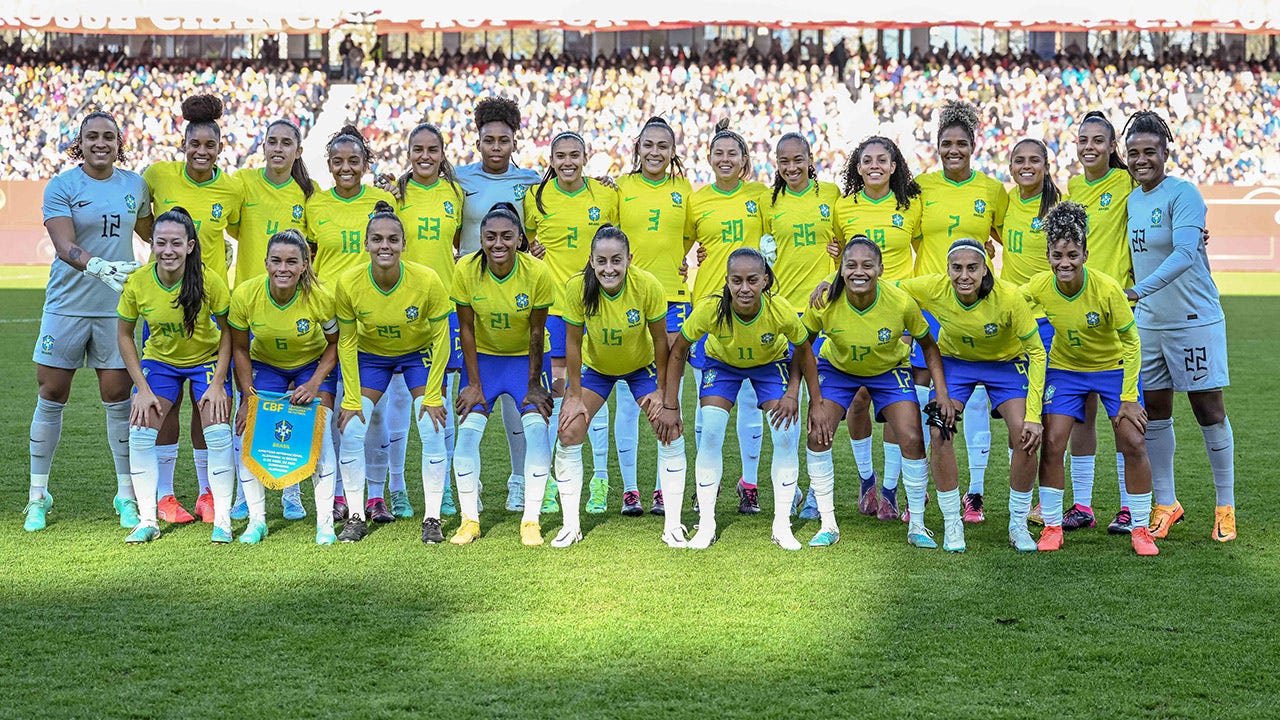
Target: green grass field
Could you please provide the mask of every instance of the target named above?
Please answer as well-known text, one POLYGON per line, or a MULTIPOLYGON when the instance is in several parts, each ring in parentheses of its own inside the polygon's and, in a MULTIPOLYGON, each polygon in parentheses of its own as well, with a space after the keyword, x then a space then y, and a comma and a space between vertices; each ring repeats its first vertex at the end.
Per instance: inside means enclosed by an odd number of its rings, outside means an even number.
MULTIPOLYGON (((503 511, 506 451, 496 419, 485 443, 485 537, 470 547, 422 546, 416 520, 380 527, 360 545, 317 548, 311 521, 282 521, 277 493, 269 494, 270 537, 259 547, 209 545, 209 525, 171 527, 151 546, 127 547, 110 507, 114 484, 93 378, 82 372, 69 405, 51 487, 56 502, 47 531, 32 535, 20 530, 27 483, 27 429, 36 391, 30 358, 41 300, 39 290, 0 290, 0 348, 5 396, 0 507, 0 628, 8 639, 0 653, 0 717, 433 717, 466 718, 600 717, 779 718, 816 717, 1274 717, 1275 609, 1280 603, 1274 450, 1256 392, 1269 385, 1280 343, 1273 334, 1280 298, 1227 298, 1234 384, 1227 397, 1237 441, 1240 540, 1225 546, 1209 540, 1214 499, 1200 435, 1183 401, 1177 415, 1179 488, 1188 518, 1162 544, 1159 558, 1140 559, 1102 528, 1069 534, 1063 553, 1020 556, 1005 544, 1005 454, 994 451, 988 478, 989 521, 968 531, 969 552, 960 557, 909 548, 901 523, 883 524, 856 514, 852 459, 847 443, 837 446, 838 492, 843 541, 829 550, 787 553, 770 544, 768 516, 739 517, 729 491, 720 503, 721 541, 705 553, 671 551, 659 542, 661 519, 618 516, 621 489, 616 470, 609 515, 585 516, 586 542, 564 551, 518 545, 518 516, 503 511)), ((1117 503, 1112 448, 1104 426, 1095 507, 1108 518, 1117 503)), ((185 446, 176 486, 189 508, 195 500, 194 472, 185 446)), ((652 435, 642 433, 641 489, 652 490, 652 435)), ((817 531, 817 521, 796 526, 802 542, 817 531)), ((726 463, 726 478, 737 475, 735 448, 726 463)), ((421 485, 410 482, 411 497, 421 509, 421 485)), ((762 471, 762 506, 772 500, 762 471)), ((927 521, 941 529, 934 503, 927 521)))

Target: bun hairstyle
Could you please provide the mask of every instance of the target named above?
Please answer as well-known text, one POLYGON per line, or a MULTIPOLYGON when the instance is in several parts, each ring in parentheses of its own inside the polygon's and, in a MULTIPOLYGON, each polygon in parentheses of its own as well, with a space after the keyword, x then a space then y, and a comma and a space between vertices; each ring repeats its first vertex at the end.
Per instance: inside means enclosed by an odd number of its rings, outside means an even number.
POLYGON ((66 149, 68 156, 75 161, 83 161, 84 155, 81 140, 86 124, 95 119, 105 119, 113 125, 117 135, 117 161, 128 159, 127 153, 128 149, 125 143, 125 139, 118 122, 113 115, 104 111, 96 110, 86 115, 82 120, 76 135, 66 149))
POLYGON ((223 103, 221 99, 211 94, 201 94, 187 97, 182 103, 181 108, 182 116, 187 125, 185 136, 189 138, 193 131, 203 128, 211 129, 215 135, 220 138, 220 129, 217 122, 223 115, 223 103))
MULTIPOLYGON (((759 263, 766 277, 766 283, 761 294, 769 293, 776 283, 776 277, 773 270, 762 253, 757 249, 749 246, 745 246, 733 251, 727 259, 725 267, 727 276, 728 268, 736 260, 745 258, 753 260, 759 263)), ((732 327, 732 295, 726 277, 726 281, 719 294, 714 326, 721 327, 732 327)))
POLYGON ((845 291, 845 282, 841 268, 844 256, 854 247, 869 247, 878 263, 882 265, 882 249, 864 234, 856 234, 848 241, 841 253, 842 263, 836 269, 835 279, 827 291, 827 302, 832 302, 839 298, 845 291))
MULTIPOLYGON (((403 223, 397 214, 394 207, 389 203, 384 200, 379 200, 375 203, 373 212, 369 217, 369 221, 367 228, 372 226, 375 221, 382 220, 389 220, 394 221, 400 230, 402 238, 405 236, 403 223)), ((366 229, 366 238, 368 233, 366 229)))
POLYGON ((495 121, 507 126, 514 136, 519 130, 521 125, 521 115, 519 105, 513 100, 507 97, 495 96, 482 99, 476 104, 474 112, 474 120, 477 131, 485 125, 495 121))
MULTIPOLYGON (((817 177, 813 159, 812 150, 809 141, 797 132, 788 132, 779 138, 776 147, 776 151, 780 152, 783 143, 789 141, 797 141, 803 144, 809 159, 808 176, 811 181, 817 177)), ((788 186, 779 169, 775 171, 775 177, 773 182, 771 203, 775 204, 780 193, 788 186)), ((819 189, 816 182, 813 186, 814 195, 818 194, 819 189)))
POLYGON ((645 123, 637 137, 633 149, 633 168, 630 174, 637 174, 642 172, 641 146, 641 137, 643 133, 651 128, 659 128, 669 134, 673 149, 673 154, 669 170, 671 174, 683 177, 685 173, 683 164, 675 150, 677 142, 674 130, 665 119, 653 115, 645 123))
MULTIPOLYGON (((500 219, 505 220, 513 224, 518 234, 517 252, 528 252, 529 245, 518 210, 512 203, 504 201, 494 204, 481 220, 480 227, 482 238, 485 227, 493 221, 500 219)), ((487 258, 482 247, 472 255, 478 259, 480 275, 482 278, 487 269, 487 258)))
POLYGON ((1039 151, 1045 168, 1041 188, 1041 200, 1037 215, 1042 220, 1047 214, 1061 200, 1061 193, 1052 179, 1049 164, 1049 159, 1047 147, 1043 141, 1033 138, 1024 138, 1014 145, 1011 155, 1015 154, 1019 146, 1026 144, 1033 144, 1039 151))
POLYGON ((1114 145, 1108 156, 1108 166, 1111 168, 1117 168, 1127 170, 1127 166, 1119 154, 1118 150, 1114 147, 1117 137, 1116 131, 1113 125, 1103 112, 1099 110, 1093 110, 1086 113, 1083 117, 1080 124, 1080 128, 1089 123, 1099 123, 1105 126, 1108 132, 1109 138, 1109 142, 1114 145))
POLYGON ((715 132, 709 144, 709 149, 714 147, 715 143, 723 139, 729 139, 737 144, 743 156, 743 164, 738 177, 745 179, 748 175, 751 163, 747 144, 742 136, 730 129, 730 122, 728 118, 723 118, 715 124, 715 132))
MULTIPOLYGON (((551 180, 558 177, 554 168, 549 162, 548 167, 534 193, 535 204, 539 212, 545 215, 546 211, 542 199, 544 188, 551 180)), ((587 146, 583 137, 578 133, 571 131, 565 131, 554 136, 549 146, 549 150, 553 153, 556 145, 565 140, 576 142, 582 147, 585 164, 587 146)), ((588 190, 594 198, 594 192, 590 187, 590 183, 586 183, 588 190)))
POLYGON ((964 131, 971 142, 975 142, 977 129, 979 122, 979 115, 976 108, 968 102, 954 99, 945 102, 939 111, 938 116, 937 135, 939 142, 943 132, 953 127, 959 127, 964 131))
POLYGON ((1166 121, 1156 112, 1147 110, 1137 112, 1129 118, 1124 129, 1124 135, 1127 143, 1135 134, 1149 134, 1157 136, 1161 141, 1163 148, 1167 150, 1174 137, 1166 121))
POLYGON ((201 245, 196 227, 191 215, 184 207, 177 205, 155 218, 153 227, 166 222, 179 224, 184 228, 186 239, 193 242, 193 249, 185 259, 181 287, 172 307, 182 308, 184 332, 188 338, 192 336, 205 299, 201 245))
POLYGON ((947 254, 948 260, 954 252, 965 250, 972 250, 978 253, 983 259, 982 265, 984 270, 984 274, 977 290, 978 300, 985 298, 993 290, 995 281, 994 275, 986 264, 986 250, 982 243, 972 238, 962 238, 955 241, 950 247, 947 254))
MULTIPOLYGON (((291 169, 291 177, 296 182, 306 198, 310 198, 315 193, 315 187, 303 160, 300 155, 293 162, 291 169)), ((269 123, 264 133, 264 138, 274 127, 286 127, 294 136, 296 144, 300 147, 302 142, 302 135, 298 127, 292 122, 286 119, 278 119, 269 123)))
POLYGON ((1044 219, 1044 229, 1048 248, 1052 248, 1056 244, 1064 241, 1076 245, 1083 251, 1087 252, 1087 230, 1088 216, 1086 208, 1081 204, 1070 201, 1063 201, 1050 210, 1044 219))
MULTIPOLYGON (((421 122, 408 135, 409 147, 412 147, 414 137, 423 132, 427 132, 433 134, 443 149, 445 145, 443 134, 437 126, 428 122, 421 122)), ((453 167, 447 158, 442 158, 439 169, 439 176, 447 181, 455 191, 461 197, 463 193, 456 183, 456 175, 453 167)), ((398 178, 397 183, 400 198, 404 198, 409 182, 413 176, 413 170, 408 170, 398 178)))
MULTIPOLYGON (((584 280, 582 300, 586 315, 594 315, 598 313, 600 303, 601 285, 589 259, 583 271, 584 280)), ((630 246, 628 237, 622 230, 609 223, 604 223, 593 236, 590 247, 593 255, 597 244, 600 240, 616 240, 622 243, 628 254, 630 254, 630 246)))
POLYGON ((326 146, 326 156, 331 158, 336 146, 344 142, 349 142, 357 146, 367 167, 372 155, 366 140, 358 128, 354 125, 349 124, 344 126, 330 137, 326 146))
POLYGON ((306 239, 300 231, 294 228, 289 228, 272 235, 267 244, 267 253, 270 254, 270 249, 276 245, 289 245, 295 247, 299 252, 304 262, 304 267, 298 282, 298 288, 304 298, 309 298, 312 290, 318 283, 317 276, 312 262, 310 249, 306 239))

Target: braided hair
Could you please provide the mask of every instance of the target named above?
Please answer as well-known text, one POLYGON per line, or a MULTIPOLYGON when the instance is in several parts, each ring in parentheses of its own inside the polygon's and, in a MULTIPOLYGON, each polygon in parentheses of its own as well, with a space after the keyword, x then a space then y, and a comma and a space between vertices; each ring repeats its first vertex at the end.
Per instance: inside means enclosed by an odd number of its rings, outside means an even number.
POLYGON ((853 196, 856 203, 857 195, 865 188, 865 181, 857 170, 861 157, 871 145, 879 145, 888 151, 895 168, 889 180, 890 189, 895 198, 896 210, 907 210, 910 206, 910 201, 921 194, 921 188, 914 179, 905 158, 896 143, 884 136, 870 136, 860 143, 846 161, 842 174, 843 196, 853 196))
POLYGON ((1124 135, 1127 141, 1135 135, 1142 134, 1148 134, 1155 135, 1162 143, 1163 147, 1167 150, 1174 137, 1167 123, 1160 115, 1153 111, 1145 110, 1137 112, 1129 118, 1124 129, 1124 135))

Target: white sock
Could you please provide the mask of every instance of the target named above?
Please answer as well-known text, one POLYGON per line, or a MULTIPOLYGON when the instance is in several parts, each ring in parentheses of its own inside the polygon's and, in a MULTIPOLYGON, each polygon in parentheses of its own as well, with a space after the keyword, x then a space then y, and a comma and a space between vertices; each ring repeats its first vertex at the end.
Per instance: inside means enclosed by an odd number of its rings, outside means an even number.
MULTIPOLYGON (((700 403, 695 403, 694 423, 695 437, 695 454, 697 447, 701 441, 702 423, 702 407, 700 403)), ((694 380, 694 388, 700 388, 702 381, 702 372, 696 368, 691 368, 694 380)), ((683 390, 683 383, 681 390, 683 390)))
POLYGON ((898 487, 899 477, 903 468, 904 462, 899 444, 884 442, 884 475, 881 486, 886 490, 892 490, 898 487))
POLYGON ((1070 455, 1070 470, 1072 486, 1072 495, 1073 503, 1088 508, 1092 508, 1092 494, 1094 482, 1095 464, 1095 455, 1081 456, 1070 455))
POLYGON ((699 524, 714 530, 716 525, 715 516, 715 506, 723 471, 723 444, 729 416, 729 411, 713 406, 704 406, 703 411, 703 428, 697 450, 695 461, 695 479, 697 486, 696 490, 699 507, 699 524))
POLYGON ((548 436, 553 449, 558 439, 558 428, 560 415, 563 403, 563 397, 559 398, 553 398, 552 403, 552 410, 548 422, 548 436))
POLYGON ((1217 506, 1234 506, 1234 442, 1232 429, 1228 419, 1224 417, 1220 423, 1200 427, 1213 476, 1217 506))
POLYGON ((852 439, 850 441, 856 465, 860 479, 870 478, 874 473, 874 469, 872 457, 872 436, 867 436, 866 438, 852 439))
POLYGON ((387 490, 392 493, 406 491, 405 469, 409 430, 410 425, 417 422, 417 405, 407 387, 402 375, 395 375, 388 388, 390 399, 387 409, 388 443, 388 460, 389 474, 387 490))
MULTIPOLYGON (((155 445, 155 452, 158 463, 156 493, 158 498, 174 494, 173 484, 179 447, 176 443, 165 445, 155 445)), ((201 487, 201 495, 208 491, 207 468, 207 450, 196 450, 195 453, 200 453, 199 457, 204 458, 206 471, 204 483, 201 487)))
POLYGON ((1134 527, 1148 527, 1150 523, 1150 517, 1152 505, 1152 493, 1129 494, 1129 498, 1131 513, 1131 519, 1134 527))
POLYGON ((582 450, 581 444, 566 446, 558 443, 555 455, 555 475, 563 516, 563 526, 565 531, 580 531, 580 517, 579 512, 583 481, 582 450))
POLYGON ((117 495, 124 498, 134 498, 130 475, 129 456, 129 419, 131 400, 112 403, 103 402, 106 419, 107 438, 113 458, 117 481, 117 495))
POLYGON ((451 477, 456 435, 457 418, 454 400, 456 396, 459 373, 450 372, 446 374, 446 387, 444 401, 448 419, 444 433, 444 437, 446 453, 446 472, 444 484, 444 494, 448 493, 451 486, 451 477))
POLYGON ((1009 495, 1009 507, 1010 517, 1009 524, 1011 528, 1020 526, 1025 527, 1031 507, 1032 497, 1032 491, 1028 491, 1024 492, 1016 491, 1011 488, 1009 495))
MULTIPOLYGON (((64 404, 38 397, 30 428, 29 446, 30 458, 30 479, 29 500, 36 500, 44 497, 48 483, 52 461, 60 440, 64 404)), ((116 452, 113 444, 112 452, 116 452)))
POLYGON ((231 528, 230 512, 236 484, 236 477, 234 467, 231 430, 228 424, 222 423, 205 427, 203 431, 208 453, 209 484, 213 494, 215 514, 214 526, 230 532, 231 528))
POLYGON ((526 454, 526 440, 520 410, 515 401, 509 395, 503 394, 500 398, 502 418, 506 432, 512 468, 511 474, 513 479, 523 482, 525 471, 524 466, 526 454))
POLYGON ((1152 474, 1154 502, 1162 506, 1172 506, 1177 502, 1174 478, 1174 457, 1176 449, 1176 437, 1174 431, 1172 418, 1161 420, 1149 420, 1145 433, 1145 438, 1152 474))
POLYGON ((538 414, 531 412, 522 417, 526 443, 525 471, 526 475, 525 500, 522 522, 538 522, 541 508, 549 478, 551 461, 550 432, 548 421, 538 414))
POLYGON ((737 413, 737 428, 742 466, 742 481, 748 486, 756 486, 758 482, 758 470, 763 441, 763 412, 757 408, 758 398, 750 381, 744 381, 740 387, 736 403, 737 413))
POLYGON ((831 450, 816 452, 808 449, 806 455, 810 490, 813 492, 821 518, 821 526, 823 531, 833 531, 838 530, 834 509, 834 485, 835 473, 831 450))
POLYGON ((658 444, 658 465, 664 496, 665 513, 664 518, 664 532, 673 531, 681 525, 681 514, 686 480, 687 462, 683 437, 678 437, 669 445, 658 444))
POLYGON ((1040 501, 1044 524, 1048 527, 1060 527, 1063 521, 1064 495, 1065 490, 1040 486, 1040 501))
POLYGON ((929 445, 930 433, 930 429, 927 423, 927 416, 924 411, 929 401, 929 396, 930 386, 917 384, 912 387, 914 387, 918 403, 921 409, 920 416, 922 430, 925 441, 926 451, 929 445))
POLYGON ((364 450, 365 454, 365 464, 364 475, 367 492, 365 496, 365 506, 373 499, 385 499, 385 488, 389 463, 390 437, 390 394, 387 393, 374 405, 372 415, 366 415, 367 424, 364 450))
POLYGON ((445 482, 447 457, 445 450, 444 428, 437 429, 430 415, 422 412, 423 398, 413 398, 411 414, 416 423, 422 445, 421 464, 424 495, 424 518, 435 518, 439 520, 445 482))
POLYGON ((616 408, 614 423, 614 439, 624 491, 638 491, 637 474, 637 462, 639 435, 639 421, 641 410, 625 383, 620 383, 615 386, 616 408))
MULTIPOLYGON (((369 424, 358 415, 350 418, 341 434, 339 458, 339 473, 342 479, 351 517, 365 519, 364 484, 366 461, 365 450, 369 424)), ((368 397, 361 397, 362 411, 366 419, 371 418, 374 412, 374 404, 368 397)))
MULTIPOLYGON (((335 398, 335 409, 330 412, 330 435, 333 440, 333 447, 336 467, 336 460, 341 454, 341 434, 338 427, 339 412, 344 398, 344 385, 339 378, 335 398)), ((341 472, 336 472, 335 477, 335 498, 340 497, 345 498, 345 491, 342 481, 341 472)))
POLYGON ((907 495, 907 503, 911 526, 923 527, 928 477, 927 459, 912 459, 902 458, 902 476, 907 495))
POLYGON ((479 507, 478 481, 480 477, 481 463, 479 448, 488 418, 480 413, 472 412, 464 418, 457 431, 453 468, 459 501, 459 510, 464 520, 478 521, 479 507))
POLYGON ((243 461, 243 435, 233 436, 233 459, 239 479, 240 497, 244 498, 249 511, 249 522, 265 522, 265 488, 255 475, 251 473, 243 461))
POLYGON ((791 533, 790 512, 797 485, 799 472, 798 453, 800 430, 799 423, 792 423, 786 428, 775 427, 771 422, 770 431, 773 448, 770 471, 774 498, 774 527, 776 532, 785 529, 787 533, 791 533))
POLYGON ((588 426, 588 438, 591 445, 593 460, 593 477, 608 478, 609 444, 609 410, 607 401, 600 408, 594 417, 590 419, 588 426))
POLYGON ((1125 467, 1124 457, 1122 453, 1117 452, 1116 455, 1118 486, 1119 486, 1120 505, 1122 509, 1131 507, 1130 502, 1130 497, 1127 491, 1125 467))
MULTIPOLYGON (((655 476, 655 492, 664 490, 664 474, 662 460, 658 461, 655 476)), ((679 406, 683 408, 683 383, 678 391, 679 406)), ((681 454, 684 454, 684 446, 682 438, 681 441, 681 454)), ((682 469, 681 479, 686 478, 685 471, 682 469)), ((661 457, 661 443, 659 443, 659 454, 661 457)), ((684 485, 682 481, 681 488, 681 492, 683 492, 684 485)), ((695 430, 695 437, 699 431, 695 430)), ((638 437, 638 424, 637 426, 637 439, 638 437)), ((683 463, 680 467, 684 468, 683 463)))
POLYGON ((129 437, 132 484, 137 497, 140 521, 143 526, 158 527, 157 516, 157 497, 158 465, 156 439, 159 431, 149 428, 131 428, 129 437))
POLYGON ((982 386, 977 386, 966 405, 962 423, 964 431, 970 479, 968 493, 973 494, 983 494, 986 468, 987 468, 991 442, 990 423, 990 410, 987 390, 982 386))
POLYGON ((332 437, 332 423, 324 422, 321 446, 313 481, 317 524, 318 528, 333 528, 333 509, 335 493, 335 484, 337 473, 337 458, 332 437))
MULTIPOLYGON (((208 449, 193 448, 193 458, 200 495, 210 492, 208 449)), ((162 473, 160 480, 159 492, 161 497, 174 494, 173 487, 173 477, 172 473, 167 479, 162 473)), ((177 444, 175 442, 174 449, 176 463, 177 444)))
MULTIPOLYGON (((948 491, 938 491, 937 493, 939 508, 945 521, 958 521, 961 517, 961 500, 958 488, 948 491)), ((912 519, 916 518, 916 513, 912 510, 912 519)))

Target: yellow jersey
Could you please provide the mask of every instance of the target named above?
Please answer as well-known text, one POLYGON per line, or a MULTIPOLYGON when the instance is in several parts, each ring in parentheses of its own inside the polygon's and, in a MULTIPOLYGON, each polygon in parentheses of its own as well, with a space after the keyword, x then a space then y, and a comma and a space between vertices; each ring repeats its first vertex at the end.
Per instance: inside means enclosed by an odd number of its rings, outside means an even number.
POLYGON ((778 250, 774 268, 777 279, 776 292, 784 297, 797 309, 807 306, 810 293, 836 268, 826 246, 838 236, 834 208, 840 198, 839 188, 835 184, 811 180, 803 192, 795 193, 785 187, 773 201, 771 189, 768 197, 772 203, 766 215, 765 231, 773 236, 778 250))
POLYGON ((184 161, 163 161, 153 163, 142 172, 152 198, 153 218, 177 206, 181 206, 189 212, 195 224, 200 242, 202 263, 208 271, 206 275, 215 274, 225 281, 228 277, 226 232, 234 232, 234 227, 240 223, 240 215, 245 190, 239 179, 215 167, 212 179, 198 184, 187 175, 184 161))
POLYGON ((733 367, 750 368, 765 365, 787 358, 790 344, 800 344, 808 340, 808 333, 795 309, 781 296, 765 293, 761 297, 761 309, 754 318, 744 321, 731 311, 727 324, 717 323, 720 300, 718 296, 707 297, 698 301, 680 330, 685 339, 692 343, 705 336, 705 350, 708 356, 733 367))
POLYGON ((405 260, 421 264, 434 269, 448 291, 451 287, 455 253, 454 244, 461 226, 464 196, 461 187, 441 178, 428 187, 409 179, 403 199, 397 206, 397 213, 405 227, 406 247, 403 256, 405 260))
POLYGON ((1085 267, 1083 287, 1075 296, 1067 297, 1059 290, 1053 273, 1048 271, 1035 275, 1022 289, 1024 296, 1042 306, 1055 332, 1048 358, 1049 367, 1082 372, 1093 372, 1123 369, 1124 377, 1121 400, 1137 402, 1141 349, 1133 313, 1118 281, 1100 272, 1091 272, 1085 267))
POLYGON ((194 367, 216 359, 222 331, 212 316, 225 317, 229 311, 230 297, 226 283, 216 275, 208 274, 204 276, 205 298, 191 335, 185 335, 182 309, 175 304, 182 286, 181 279, 171 287, 164 286, 158 278, 156 265, 153 261, 128 276, 117 307, 117 316, 129 322, 143 321, 147 323, 149 334, 142 349, 142 359, 155 360, 180 368, 194 367))
MULTIPOLYGON (((605 223, 618 224, 618 196, 616 191, 588 178, 584 180, 584 186, 573 193, 562 191, 554 179, 543 188, 542 201, 545 212, 539 211, 535 196, 537 191, 531 188, 523 199, 526 230, 531 242, 535 240, 547 249, 543 259, 557 287, 563 286, 573 275, 583 270, 589 259, 591 242, 597 229, 605 223)), ((560 314, 553 306, 550 314, 560 314)))
POLYGON ((1135 186, 1129 172, 1120 168, 1112 168, 1103 178, 1091 183, 1081 174, 1068 180, 1068 198, 1085 206, 1088 214, 1088 254, 1087 267, 1104 272, 1125 287, 1133 286, 1133 271, 1128 239, 1127 210, 1127 199, 1135 186))
POLYGON ((268 180, 263 168, 246 168, 235 173, 243 188, 244 196, 239 215, 240 224, 228 229, 238 241, 233 287, 249 279, 264 274, 267 243, 276 232, 292 228, 300 230, 306 235, 305 207, 307 199, 301 187, 291 178, 279 186, 268 180))
POLYGON ((743 181, 732 192, 724 192, 713 183, 698 189, 691 198, 688 219, 690 227, 686 234, 706 250, 706 258, 699 266, 694 283, 692 300, 695 304, 708 296, 719 293, 725 283, 727 259, 732 252, 742 247, 759 248, 760 237, 764 234, 764 207, 768 202, 770 189, 761 183, 743 181))
POLYGON ((911 201, 906 209, 899 209, 896 198, 893 192, 878 200, 870 199, 864 192, 860 191, 854 195, 840 198, 835 206, 836 220, 842 247, 849 239, 858 234, 864 234, 881 248, 884 269, 881 278, 890 282, 911 277, 913 273, 913 252, 919 243, 923 202, 920 196, 911 201))
MULTIPOLYGON (((497 278, 491 270, 480 266, 481 253, 477 252, 459 261, 454 270, 452 300, 458 307, 470 307, 474 315, 474 334, 477 353, 507 356, 528 355, 530 347, 530 315, 533 310, 551 308, 555 301, 555 284, 545 263, 525 253, 516 253, 514 269, 505 277, 497 278)), ((544 337, 544 349, 549 347, 544 337)))
POLYGON ((881 280, 877 285, 877 296, 871 306, 860 311, 851 304, 846 293, 822 308, 808 307, 803 318, 804 325, 811 335, 826 334, 819 355, 843 372, 860 377, 873 377, 909 365, 910 347, 901 341, 904 332, 917 339, 928 333, 928 325, 914 299, 904 291, 881 280))
POLYGON ((583 300, 584 273, 579 273, 570 279, 558 302, 565 322, 583 328, 582 358, 585 365, 604 375, 623 376, 646 367, 654 362, 654 349, 649 324, 666 318, 666 302, 663 286, 650 274, 632 265, 627 273, 617 295, 612 296, 600 288, 598 311, 588 315, 583 300))
POLYGON ((325 288, 316 284, 306 296, 298 289, 292 298, 283 305, 277 304, 270 292, 268 276, 260 276, 250 281, 242 283, 232 292, 228 324, 235 329, 251 333, 250 358, 287 371, 318 360, 328 345, 325 334, 338 332, 334 296, 325 288))
POLYGON ((390 193, 371 186, 363 186, 354 198, 340 198, 333 189, 313 194, 305 205, 306 236, 317 245, 313 266, 323 282, 332 282, 351 269, 369 263, 369 258, 363 247, 369 219, 377 202, 381 200, 396 208, 396 201, 390 193))
POLYGON ((1001 232, 1002 242, 1002 263, 1000 278, 1015 285, 1025 284, 1034 275, 1049 270, 1047 255, 1047 240, 1043 227, 1043 221, 1038 215, 1042 199, 1040 193, 1029 199, 1023 199, 1018 188, 1014 187, 1008 194, 1008 206, 1001 232))
POLYGON ((1004 224, 1008 196, 1003 185, 997 180, 974 170, 969 179, 959 183, 947 179, 942 170, 921 175, 917 180, 923 192, 917 200, 922 203, 921 236, 915 263, 916 276, 945 273, 947 269, 947 252, 952 242, 967 237, 984 244, 991 236, 993 231, 1004 224))
POLYGON ((373 281, 371 262, 346 271, 336 282, 335 309, 339 327, 339 362, 345 391, 342 408, 360 410, 360 393, 353 389, 360 387, 359 352, 388 357, 394 357, 416 352, 428 352, 429 371, 423 402, 429 406, 441 406, 441 388, 449 351, 448 317, 452 308, 442 282, 432 269, 410 262, 400 262, 400 280, 386 292, 373 281))
POLYGON ((688 208, 694 191, 686 178, 670 175, 660 183, 652 183, 639 173, 622 176, 617 180, 619 200, 618 227, 628 236, 633 256, 633 265, 651 274, 661 282, 668 302, 689 302, 689 291, 685 280, 680 274, 680 267, 693 242, 688 236, 688 208))

